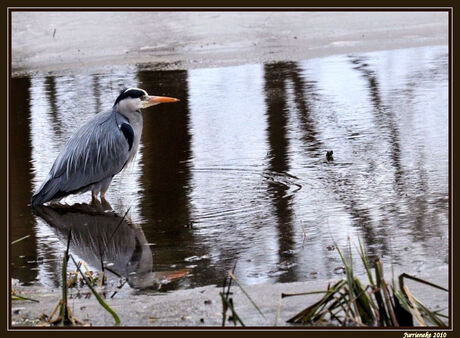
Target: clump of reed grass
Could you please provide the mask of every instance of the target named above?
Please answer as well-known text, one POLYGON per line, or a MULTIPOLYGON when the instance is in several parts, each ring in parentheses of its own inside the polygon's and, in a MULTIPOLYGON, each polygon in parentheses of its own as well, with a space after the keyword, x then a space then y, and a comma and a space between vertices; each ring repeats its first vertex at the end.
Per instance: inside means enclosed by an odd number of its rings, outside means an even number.
POLYGON ((326 325, 355 326, 400 327, 414 327, 414 322, 419 326, 426 326, 447 327, 445 320, 449 318, 438 311, 431 311, 425 305, 412 295, 408 288, 404 283, 404 279, 410 279, 444 291, 449 291, 442 287, 426 281, 404 273, 399 276, 397 286, 394 281, 390 284, 385 280, 381 261, 377 257, 374 261, 372 267, 368 256, 359 242, 359 253, 368 278, 368 283, 366 287, 353 273, 351 249, 349 244, 350 263, 346 260, 339 247, 335 245, 345 268, 345 278, 327 287, 327 290, 296 294, 282 294, 283 297, 320 293, 324 293, 323 297, 317 302, 309 306, 288 320, 287 323, 319 326, 326 325))

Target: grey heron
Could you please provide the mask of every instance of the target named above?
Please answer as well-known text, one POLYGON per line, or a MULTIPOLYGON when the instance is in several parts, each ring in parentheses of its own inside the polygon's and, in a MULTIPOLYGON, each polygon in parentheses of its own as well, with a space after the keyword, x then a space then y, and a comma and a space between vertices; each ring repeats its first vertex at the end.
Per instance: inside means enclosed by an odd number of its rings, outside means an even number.
POLYGON ((122 89, 111 110, 97 114, 79 129, 69 140, 59 154, 46 178, 37 191, 32 197, 31 202, 33 206, 60 199, 68 195, 91 191, 93 201, 97 201, 97 197, 100 193, 101 202, 106 202, 105 194, 114 176, 120 172, 133 158, 137 151, 142 132, 143 120, 141 109, 161 103, 175 102, 180 101, 175 98, 159 96, 149 96, 145 90, 137 88, 122 89))

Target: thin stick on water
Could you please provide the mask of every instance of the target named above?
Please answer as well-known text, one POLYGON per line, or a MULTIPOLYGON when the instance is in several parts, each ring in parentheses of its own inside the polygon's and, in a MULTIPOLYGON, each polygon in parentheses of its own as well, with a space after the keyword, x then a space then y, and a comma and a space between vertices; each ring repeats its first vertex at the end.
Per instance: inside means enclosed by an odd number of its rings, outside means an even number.
POLYGON ((307 236, 305 228, 303 221, 301 221, 300 226, 301 224, 301 228, 303 232, 303 237, 302 246, 303 248, 306 240, 307 240, 307 236))
POLYGON ((25 235, 27 236, 24 236, 11 242, 11 244, 15 244, 21 241, 30 237, 30 235, 25 235))
MULTIPOLYGON (((129 207, 122 218, 121 219, 118 224, 114 231, 112 233, 107 243, 110 243, 113 238, 113 237, 118 230, 122 223, 126 217, 131 208, 132 207, 129 207)), ((105 252, 105 250, 103 250, 101 255, 103 255, 105 252)))
POLYGON ((280 313, 282 301, 282 295, 280 295, 279 299, 276 313, 275 317, 274 326, 277 326, 278 321, 280 313))
POLYGON ((70 244, 72 236, 72 230, 70 227, 68 234, 67 244, 65 254, 64 252, 62 271, 62 302, 60 310, 60 317, 62 317, 65 325, 70 323, 71 322, 69 317, 68 308, 67 298, 68 294, 67 279, 67 267, 68 263, 69 255, 70 244))

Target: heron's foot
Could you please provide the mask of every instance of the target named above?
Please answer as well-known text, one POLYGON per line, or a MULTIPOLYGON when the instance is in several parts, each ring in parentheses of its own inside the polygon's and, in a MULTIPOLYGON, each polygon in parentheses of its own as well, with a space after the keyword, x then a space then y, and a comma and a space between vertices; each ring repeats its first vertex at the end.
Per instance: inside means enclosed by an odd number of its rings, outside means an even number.
POLYGON ((92 198, 90 204, 92 206, 99 209, 99 208, 102 209, 102 205, 98 198, 93 193, 92 198))
POLYGON ((104 195, 101 195, 101 201, 102 207, 104 211, 112 211, 113 209, 109 202, 107 200, 104 195))

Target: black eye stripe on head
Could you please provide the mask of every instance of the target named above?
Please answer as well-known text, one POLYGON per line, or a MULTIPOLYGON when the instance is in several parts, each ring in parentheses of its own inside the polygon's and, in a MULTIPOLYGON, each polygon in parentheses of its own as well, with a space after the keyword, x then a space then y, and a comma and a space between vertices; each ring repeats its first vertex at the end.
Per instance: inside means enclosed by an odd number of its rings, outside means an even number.
POLYGON ((126 98, 138 98, 142 97, 146 95, 146 92, 142 90, 134 88, 127 89, 125 88, 123 89, 122 89, 114 104, 115 105, 119 103, 122 100, 126 98))

